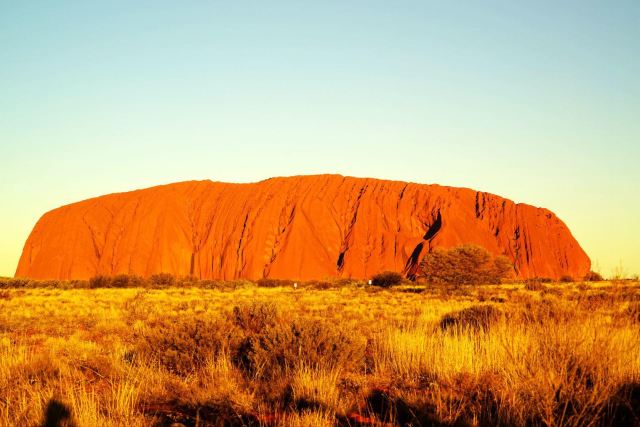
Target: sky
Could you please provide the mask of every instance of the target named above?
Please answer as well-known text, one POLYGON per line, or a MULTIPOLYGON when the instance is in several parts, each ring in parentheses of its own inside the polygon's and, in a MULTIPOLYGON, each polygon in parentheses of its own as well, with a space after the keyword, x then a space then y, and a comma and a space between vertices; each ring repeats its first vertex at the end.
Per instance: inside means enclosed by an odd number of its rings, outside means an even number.
POLYGON ((13 276, 25 240, 39 217, 52 208, 99 195, 195 178, 247 183, 275 176, 328 173, 468 187, 553 210, 567 225, 602 274, 640 274, 640 1, 616 1, 356 1, 338 0, 308 1, 28 1, 0 1, 0 276, 13 276))

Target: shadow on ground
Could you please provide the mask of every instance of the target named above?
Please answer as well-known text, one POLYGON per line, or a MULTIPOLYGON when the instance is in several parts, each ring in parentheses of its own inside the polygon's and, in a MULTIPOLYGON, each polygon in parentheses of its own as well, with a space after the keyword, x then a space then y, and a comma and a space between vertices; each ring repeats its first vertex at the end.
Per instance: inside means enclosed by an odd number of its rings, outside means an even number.
POLYGON ((66 405, 54 399, 50 399, 45 409, 44 417, 44 421, 41 427, 75 427, 77 425, 72 422, 71 411, 66 405))

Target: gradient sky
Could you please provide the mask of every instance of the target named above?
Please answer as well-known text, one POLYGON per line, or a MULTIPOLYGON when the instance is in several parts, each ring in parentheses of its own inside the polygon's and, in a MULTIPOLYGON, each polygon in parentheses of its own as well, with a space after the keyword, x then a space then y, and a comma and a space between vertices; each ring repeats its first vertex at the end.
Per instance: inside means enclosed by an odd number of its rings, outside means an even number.
POLYGON ((470 187, 550 209, 566 222, 601 273, 640 274, 640 1, 466 1, 444 2, 414 1, 116 1, 0 1, 0 275, 13 276, 24 242, 36 220, 49 209, 93 196, 182 180, 199 179, 245 182, 283 175, 333 173, 470 187))

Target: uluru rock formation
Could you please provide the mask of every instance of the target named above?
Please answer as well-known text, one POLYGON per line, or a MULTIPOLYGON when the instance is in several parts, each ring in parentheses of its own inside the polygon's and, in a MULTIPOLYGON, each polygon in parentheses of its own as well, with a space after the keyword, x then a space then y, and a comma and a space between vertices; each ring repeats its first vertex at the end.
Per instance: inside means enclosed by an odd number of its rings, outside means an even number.
POLYGON ((123 273, 147 276, 159 272, 194 276, 205 279, 261 278, 316 279, 335 277, 365 278, 384 270, 402 271, 411 275, 426 252, 438 247, 450 247, 468 243, 481 245, 494 254, 504 254, 513 261, 516 275, 523 278, 536 277, 558 278, 564 275, 582 277, 590 270, 590 261, 565 224, 549 210, 516 203, 498 196, 469 189, 332 175, 274 178, 256 183, 240 184, 205 181, 183 182, 94 198, 54 209, 40 219, 27 240, 15 276, 42 279, 85 279, 99 274, 112 275, 123 273))

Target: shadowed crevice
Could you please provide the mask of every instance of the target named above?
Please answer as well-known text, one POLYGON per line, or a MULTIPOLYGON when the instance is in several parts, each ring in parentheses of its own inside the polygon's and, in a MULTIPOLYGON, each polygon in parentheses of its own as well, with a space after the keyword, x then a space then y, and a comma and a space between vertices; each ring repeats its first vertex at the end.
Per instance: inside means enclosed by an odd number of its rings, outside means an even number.
POLYGON ((438 211, 437 216, 435 220, 429 227, 423 238, 425 240, 432 240, 440 230, 442 226, 442 216, 440 211, 438 211))
POLYGON ((337 267, 338 271, 340 271, 342 270, 344 265, 344 261, 345 251, 344 251, 340 253, 337 262, 337 267))

